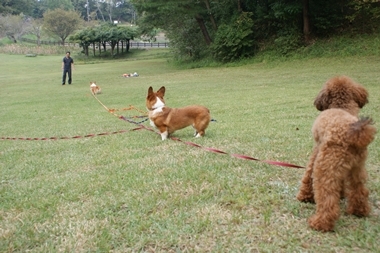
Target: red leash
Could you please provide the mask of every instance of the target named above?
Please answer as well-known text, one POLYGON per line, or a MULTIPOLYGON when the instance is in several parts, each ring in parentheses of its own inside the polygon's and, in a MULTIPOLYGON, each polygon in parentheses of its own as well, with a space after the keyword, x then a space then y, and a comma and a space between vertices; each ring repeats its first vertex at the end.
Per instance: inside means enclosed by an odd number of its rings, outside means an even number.
POLYGON ((140 130, 144 128, 141 127, 139 127, 129 130, 122 130, 111 132, 106 132, 95 134, 89 134, 82 136, 79 135, 70 137, 65 137, 67 136, 61 137, 44 137, 40 138, 36 137, 30 138, 32 137, 0 137, 0 140, 30 140, 28 141, 35 140, 54 140, 73 139, 86 138, 100 136, 110 135, 124 133, 130 131, 140 130))
MULTIPOLYGON (((305 168, 305 167, 289 163, 277 161, 267 160, 260 160, 256 158, 244 155, 238 154, 229 154, 233 157, 235 157, 241 159, 254 161, 258 161, 269 164, 283 167, 298 168, 305 168)), ((171 140, 178 141, 190 146, 196 147, 197 148, 201 148, 208 151, 215 153, 227 155, 230 153, 228 153, 218 149, 213 148, 203 147, 201 145, 191 142, 187 141, 183 141, 180 139, 176 137, 170 137, 171 140)), ((155 131, 151 128, 141 125, 141 129, 143 129, 154 132, 159 135, 159 133, 155 131)), ((124 119, 121 116, 120 119, 124 119)))
MULTIPOLYGON (((110 110, 104 105, 94 96, 103 106, 107 111, 120 119, 125 121, 131 123, 138 125, 138 127, 130 130, 122 130, 111 132, 107 132, 96 134, 88 134, 83 136, 61 137, 36 138, 18 137, 0 137, 1 140, 51 140, 70 139, 87 138, 91 137, 109 135, 123 133, 130 131, 134 131, 143 129, 154 132, 159 135, 159 133, 152 129, 141 124, 142 123, 135 122, 123 116, 120 116, 114 113, 114 111, 110 110)), ((256 158, 244 155, 238 154, 229 154, 230 156, 245 160, 258 161, 269 164, 278 166, 296 168, 305 168, 305 167, 283 162, 278 161, 264 160, 260 160, 256 158)), ((213 148, 203 147, 195 143, 187 141, 183 141, 176 137, 170 137, 171 140, 178 141, 190 146, 203 149, 211 152, 221 154, 228 155, 229 153, 223 151, 218 149, 213 148)), ((130 109, 137 109, 131 106, 130 109)))

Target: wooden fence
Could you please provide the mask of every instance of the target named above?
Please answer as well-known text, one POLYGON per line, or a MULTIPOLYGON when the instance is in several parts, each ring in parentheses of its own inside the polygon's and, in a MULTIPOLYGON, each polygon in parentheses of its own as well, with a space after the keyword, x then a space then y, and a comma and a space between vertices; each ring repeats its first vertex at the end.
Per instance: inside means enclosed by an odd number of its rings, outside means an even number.
MULTIPOLYGON (((131 49, 132 48, 167 48, 169 47, 169 43, 165 42, 153 42, 155 43, 149 42, 138 42, 130 41, 129 45, 131 49)), ((53 41, 40 41, 40 44, 43 45, 62 45, 62 43, 61 42, 53 41)), ((73 47, 78 46, 79 48, 79 44, 77 43, 69 42, 65 42, 64 46, 71 46, 73 47)), ((37 40, 33 40, 25 38, 23 38, 22 41, 30 43, 37 44, 37 40)), ((121 47, 122 45, 120 42, 119 46, 121 47)), ((108 43, 107 46, 109 46, 108 43)), ((124 45, 125 47, 125 42, 124 45)))

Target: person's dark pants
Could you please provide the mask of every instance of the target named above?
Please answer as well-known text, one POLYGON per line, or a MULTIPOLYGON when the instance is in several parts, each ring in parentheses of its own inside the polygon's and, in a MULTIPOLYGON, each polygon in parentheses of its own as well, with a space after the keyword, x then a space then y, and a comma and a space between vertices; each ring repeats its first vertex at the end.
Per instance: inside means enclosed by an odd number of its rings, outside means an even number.
POLYGON ((66 73, 68 76, 68 84, 71 84, 72 80, 72 76, 71 69, 64 69, 63 71, 62 84, 65 84, 66 82, 66 73))

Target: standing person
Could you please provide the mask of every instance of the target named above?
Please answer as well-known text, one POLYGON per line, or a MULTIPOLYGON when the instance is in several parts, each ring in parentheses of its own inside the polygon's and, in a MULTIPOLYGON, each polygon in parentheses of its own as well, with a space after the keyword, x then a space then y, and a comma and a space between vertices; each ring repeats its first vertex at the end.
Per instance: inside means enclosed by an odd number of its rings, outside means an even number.
POLYGON ((70 57, 70 52, 68 51, 67 50, 66 55, 63 59, 62 64, 63 75, 62 80, 62 85, 65 85, 66 79, 66 72, 68 75, 68 84, 71 84, 72 82, 72 69, 74 69, 74 62, 73 58, 70 57))

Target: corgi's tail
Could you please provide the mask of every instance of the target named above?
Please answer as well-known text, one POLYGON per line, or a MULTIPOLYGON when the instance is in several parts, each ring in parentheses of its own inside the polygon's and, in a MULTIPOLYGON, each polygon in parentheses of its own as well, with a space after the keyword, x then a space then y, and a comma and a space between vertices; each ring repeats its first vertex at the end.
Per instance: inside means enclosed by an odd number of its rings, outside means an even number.
POLYGON ((350 128, 348 132, 348 140, 352 145, 360 148, 364 148, 367 146, 374 140, 376 132, 376 128, 373 125, 373 120, 368 117, 364 117, 366 118, 361 118, 356 122, 352 124, 351 124, 350 128))

